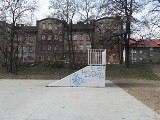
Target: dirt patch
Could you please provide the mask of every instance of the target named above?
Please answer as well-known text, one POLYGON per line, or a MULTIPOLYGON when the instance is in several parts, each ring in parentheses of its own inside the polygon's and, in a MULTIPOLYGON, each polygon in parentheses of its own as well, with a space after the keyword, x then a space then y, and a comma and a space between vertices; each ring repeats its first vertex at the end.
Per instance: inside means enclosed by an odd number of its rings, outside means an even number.
POLYGON ((158 64, 154 65, 150 66, 150 67, 156 75, 160 77, 160 65, 159 64, 157 65, 158 64))
POLYGON ((152 109, 158 113, 160 114, 160 81, 143 80, 127 79, 115 79, 111 81, 115 82, 114 83, 123 89, 136 98, 152 109))

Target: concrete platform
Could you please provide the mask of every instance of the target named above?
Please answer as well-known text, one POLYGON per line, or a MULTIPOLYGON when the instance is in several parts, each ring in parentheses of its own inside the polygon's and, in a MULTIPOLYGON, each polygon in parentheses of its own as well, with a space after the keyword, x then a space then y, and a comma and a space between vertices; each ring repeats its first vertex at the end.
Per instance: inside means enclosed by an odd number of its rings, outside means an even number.
POLYGON ((44 87, 47 85, 55 81, 43 80, 0 80, 0 120, 160 120, 160 116, 152 110, 118 87, 114 84, 107 80, 106 88, 93 88, 77 87, 79 88, 73 87, 44 87))

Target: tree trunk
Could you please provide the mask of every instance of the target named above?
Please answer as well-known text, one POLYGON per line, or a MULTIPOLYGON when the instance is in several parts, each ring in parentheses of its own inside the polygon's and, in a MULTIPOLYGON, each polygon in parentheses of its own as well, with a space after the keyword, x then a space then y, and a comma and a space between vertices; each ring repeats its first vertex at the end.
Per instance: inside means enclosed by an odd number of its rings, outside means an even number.
POLYGON ((72 19, 71 21, 70 25, 71 23, 70 32, 70 41, 71 49, 72 61, 71 59, 73 65, 74 63, 75 65, 75 56, 73 46, 73 41, 72 37, 73 39, 72 32, 72 19))
POLYGON ((126 54, 125 59, 125 64, 126 68, 130 68, 130 64, 129 59, 130 58, 129 53, 129 47, 130 33, 130 22, 128 19, 126 25, 126 31, 125 36, 124 40, 125 38, 125 56, 126 54))
POLYGON ((13 45, 14 33, 12 32, 14 32, 13 28, 14 26, 12 24, 11 34, 11 38, 10 43, 11 41, 10 50, 10 72, 13 73, 13 45))

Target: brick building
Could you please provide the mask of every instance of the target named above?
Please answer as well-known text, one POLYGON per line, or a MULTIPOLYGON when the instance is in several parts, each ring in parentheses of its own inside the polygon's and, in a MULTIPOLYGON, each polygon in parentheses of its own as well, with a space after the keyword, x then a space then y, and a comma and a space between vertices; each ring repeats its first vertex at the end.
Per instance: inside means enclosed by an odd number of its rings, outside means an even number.
MULTIPOLYGON (((88 49, 92 48, 91 47, 91 42, 89 36, 89 34, 94 32, 94 26, 90 24, 86 24, 83 22, 78 22, 77 24, 73 24, 72 27, 72 35, 73 43, 73 47, 75 54, 75 60, 78 62, 87 62, 88 57, 87 56, 88 49)), ((66 47, 67 49, 67 45, 66 43, 66 47)))
POLYGON ((37 21, 37 28, 38 32, 37 34, 36 51, 36 61, 42 61, 58 60, 63 59, 64 55, 64 48, 65 30, 65 23, 64 21, 53 18, 48 18, 37 21))
POLYGON ((160 51, 160 39, 156 39, 156 40, 130 40, 130 59, 131 63, 155 63, 160 62, 160 55, 159 57, 160 51))
POLYGON ((122 25, 121 18, 119 17, 107 17, 92 21, 88 24, 87 24, 83 22, 79 22, 76 24, 72 24, 72 30, 69 23, 68 25, 65 21, 53 18, 47 18, 40 20, 36 21, 36 26, 31 26, 17 25, 19 31, 21 31, 19 38, 23 43, 20 47, 18 56, 19 58, 19 62, 32 62, 34 61, 39 62, 43 62, 59 60, 68 60, 68 47, 67 34, 68 34, 72 35, 73 47, 75 54, 75 60, 78 62, 87 62, 87 52, 91 47, 91 46, 96 49, 103 48, 103 49, 107 49, 108 54, 107 52, 108 63, 119 63, 119 60, 121 52, 122 47, 121 46, 122 38, 119 36, 122 36, 122 25))
POLYGON ((123 58, 123 27, 123 23, 121 19, 121 17, 106 17, 104 18, 103 18, 96 20, 95 24, 94 41, 94 43, 97 45, 94 47, 98 48, 102 48, 107 50, 107 60, 108 64, 112 63, 114 64, 118 64, 123 58))
POLYGON ((17 28, 18 27, 20 32, 19 37, 19 41, 23 42, 21 43, 23 44, 19 44, 19 50, 18 59, 19 57, 18 61, 21 62, 34 62, 35 60, 36 45, 37 31, 37 27, 35 26, 25 26, 22 24, 17 24, 17 28))

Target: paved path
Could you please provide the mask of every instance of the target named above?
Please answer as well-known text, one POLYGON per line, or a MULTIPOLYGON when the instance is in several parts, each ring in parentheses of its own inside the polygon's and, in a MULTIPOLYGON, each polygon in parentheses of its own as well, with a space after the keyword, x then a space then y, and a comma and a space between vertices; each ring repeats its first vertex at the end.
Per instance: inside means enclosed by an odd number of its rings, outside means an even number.
POLYGON ((76 88, 70 87, 72 88, 66 87, 46 87, 44 86, 54 81, 40 80, 0 80, 0 120, 160 120, 160 116, 130 95, 114 84, 107 80, 106 88, 76 88))

